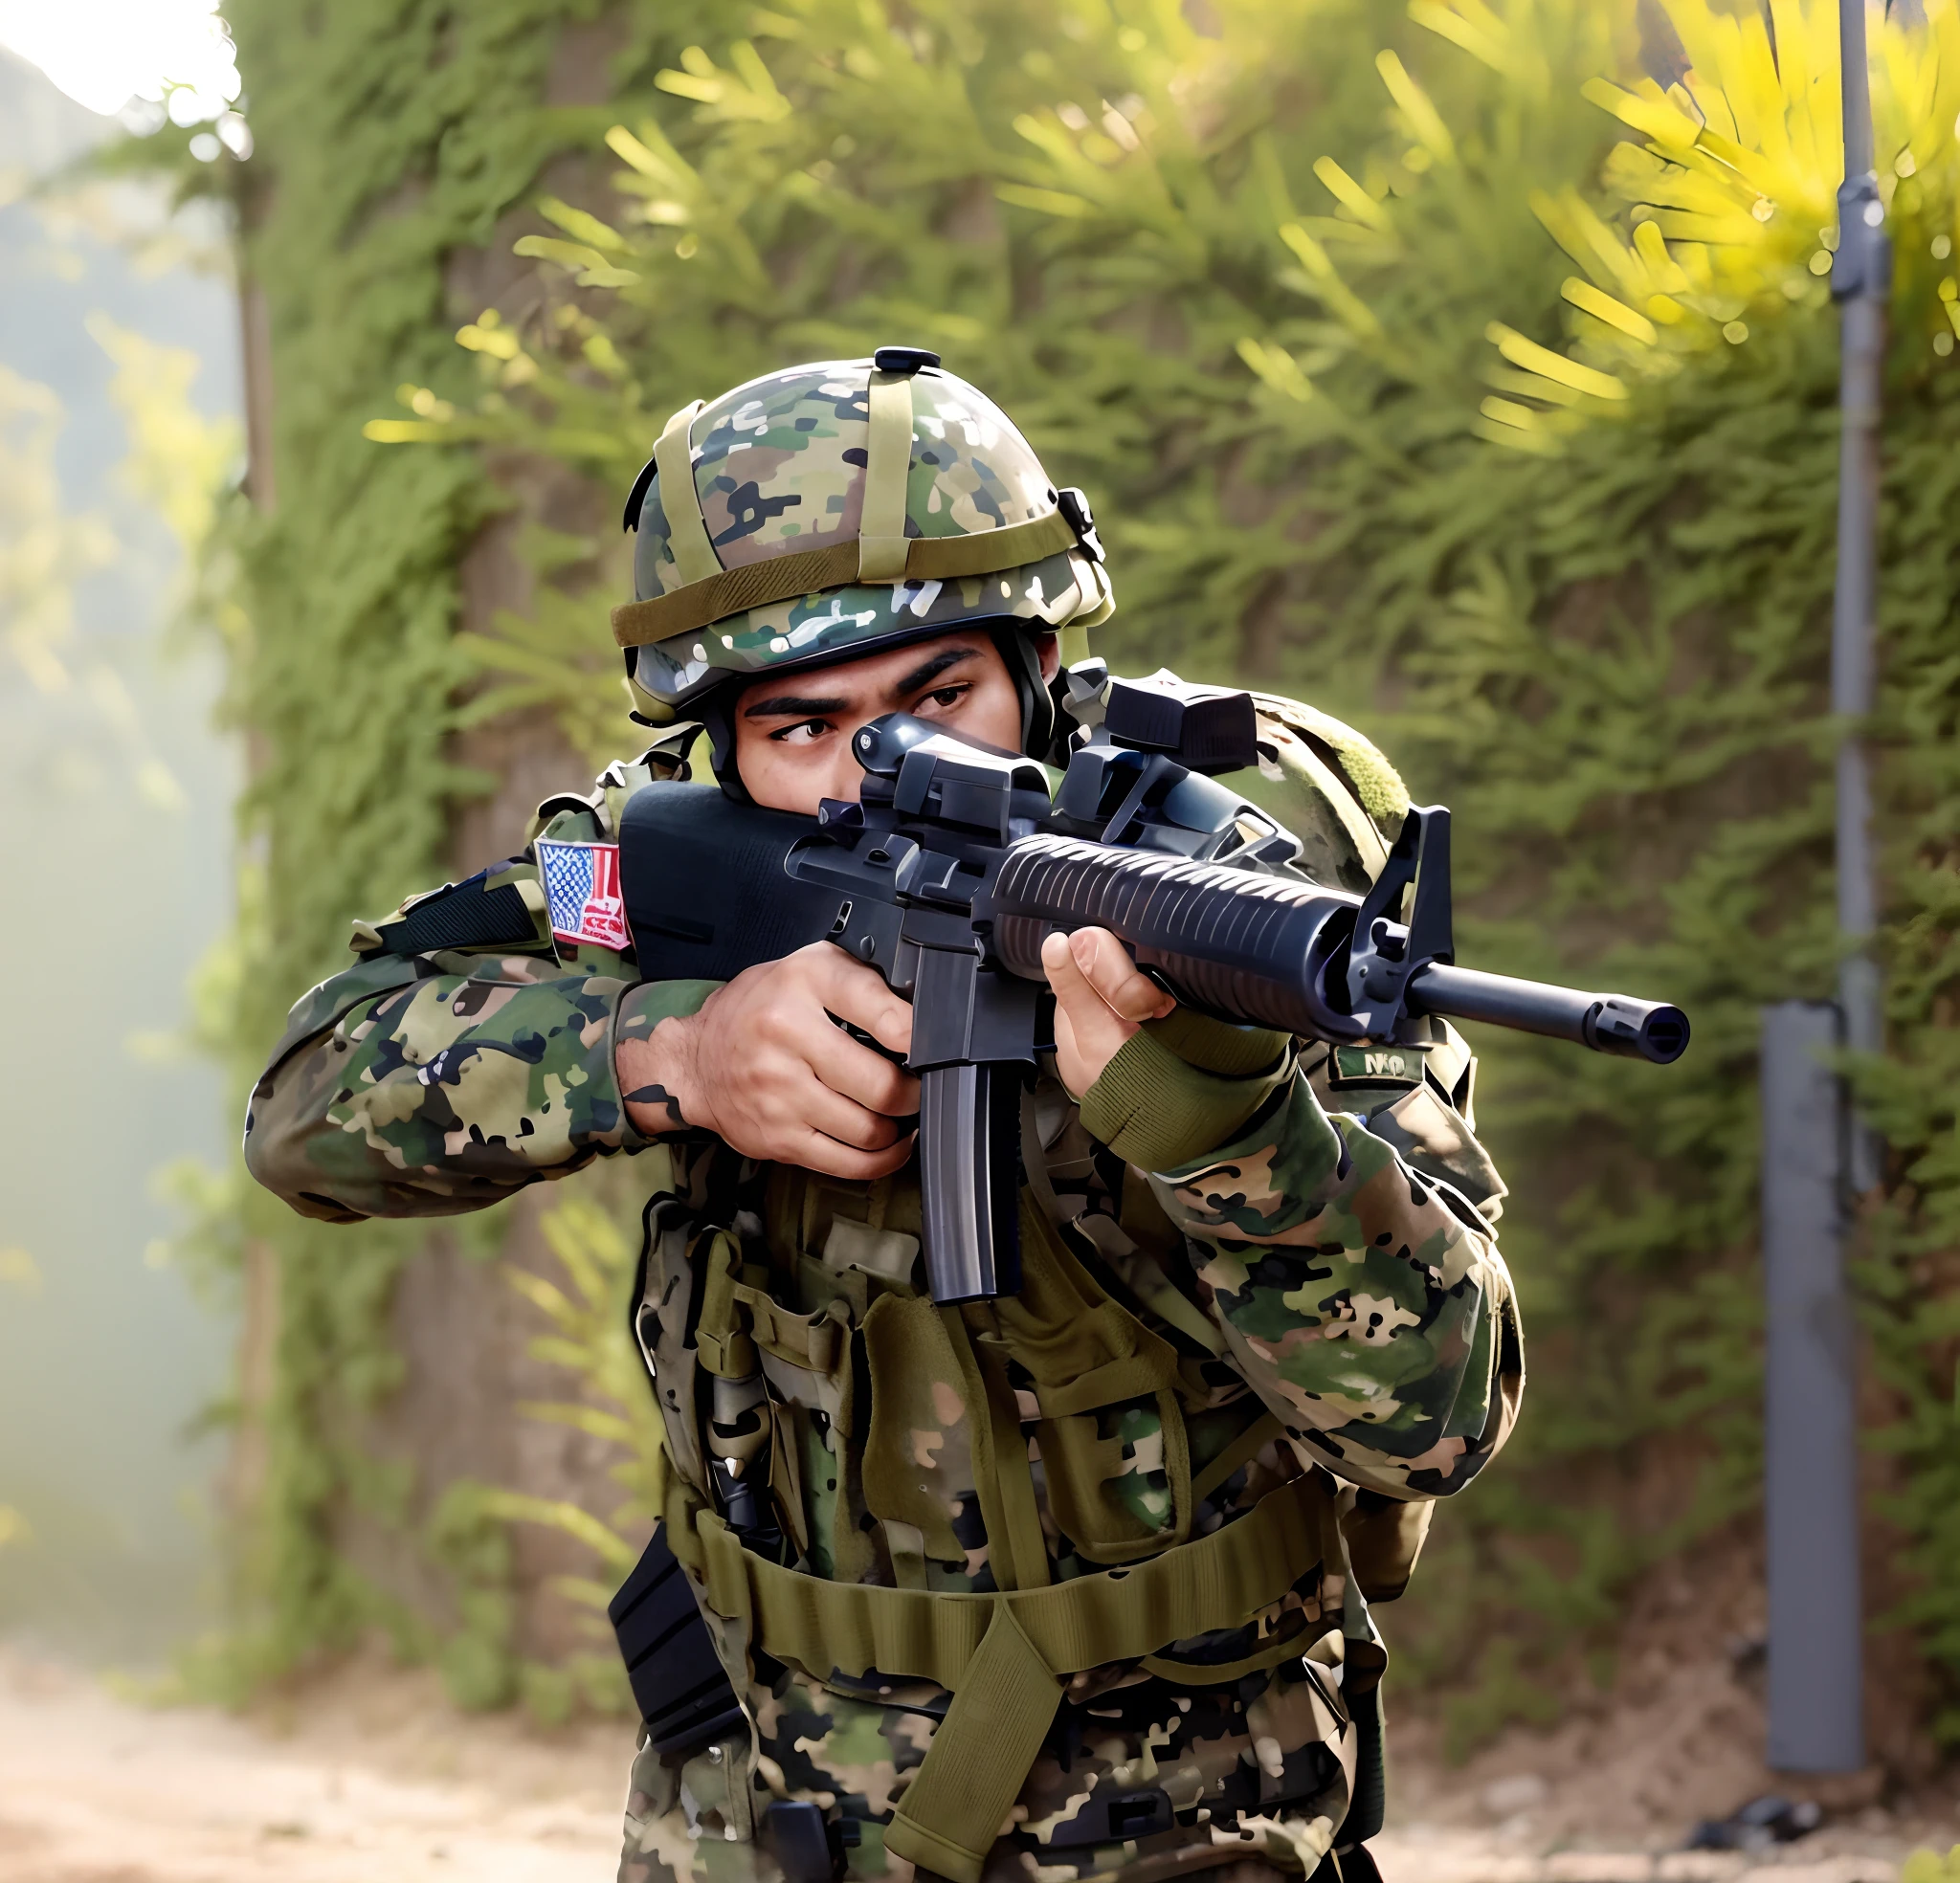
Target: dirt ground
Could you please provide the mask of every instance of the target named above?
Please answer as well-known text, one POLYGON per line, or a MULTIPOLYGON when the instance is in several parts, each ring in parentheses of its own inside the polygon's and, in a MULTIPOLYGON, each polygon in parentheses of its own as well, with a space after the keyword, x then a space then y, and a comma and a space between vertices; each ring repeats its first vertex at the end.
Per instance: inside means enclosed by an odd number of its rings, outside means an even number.
MULTIPOLYGON (((237 1718, 197 1709, 152 1710, 114 1696, 95 1680, 22 1650, 0 1649, 0 1878, 7 1883, 608 1883, 614 1869, 628 1739, 623 1724, 590 1724, 546 1733, 514 1718, 459 1716, 428 1674, 361 1664, 237 1718)), ((1542 1734, 1512 1733, 1456 1771, 1439 1764, 1420 1722, 1397 1725, 1392 1825, 1376 1844, 1386 1883, 1890 1883, 1908 1850, 1960 1843, 1960 1799, 1878 1803, 1876 1783, 1841 1787, 1831 1821, 1816 1834, 1756 1858, 1682 1852, 1686 1827, 1771 1786, 1753 1756, 1761 1732, 1748 1697, 1723 1671, 1688 1670, 1651 1684, 1650 1700, 1542 1734)))

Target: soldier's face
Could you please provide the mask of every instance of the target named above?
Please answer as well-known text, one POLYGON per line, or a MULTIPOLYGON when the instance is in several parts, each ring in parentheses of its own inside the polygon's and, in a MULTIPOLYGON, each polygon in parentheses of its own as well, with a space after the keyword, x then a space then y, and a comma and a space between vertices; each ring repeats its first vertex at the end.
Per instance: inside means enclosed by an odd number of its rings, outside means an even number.
MULTIPOLYGON (((1015 684, 991 636, 983 631, 956 630, 929 640, 809 672, 755 679, 739 695, 734 713, 736 756, 741 778, 757 805, 813 816, 822 798, 857 801, 863 773, 850 746, 853 734, 871 719, 900 711, 944 725, 952 734, 1004 750, 1019 751, 1022 709, 1015 684)), ((1042 640, 1043 678, 1052 678, 1058 659, 1053 635, 1042 640)))

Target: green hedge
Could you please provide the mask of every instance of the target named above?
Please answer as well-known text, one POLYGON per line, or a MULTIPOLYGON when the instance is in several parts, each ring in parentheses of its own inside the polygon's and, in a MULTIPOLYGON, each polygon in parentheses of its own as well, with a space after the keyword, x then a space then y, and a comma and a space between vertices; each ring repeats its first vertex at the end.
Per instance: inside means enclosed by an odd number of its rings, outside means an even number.
MULTIPOLYGON (((731 43, 677 16, 621 59, 616 189, 537 203, 543 301, 522 325, 483 309, 457 335, 479 378, 473 395, 438 331, 440 248, 477 238, 531 170, 421 199, 414 296, 354 266, 334 320, 362 330, 287 449, 308 510, 257 552, 261 639, 246 719, 291 735, 255 799, 273 834, 269 970, 320 959, 340 915, 415 882, 437 828, 392 825, 356 865, 343 837, 308 881, 302 805, 348 741, 360 808, 410 780, 433 817, 462 784, 439 769, 460 655, 489 677, 469 717, 546 704, 596 758, 626 742, 603 605, 624 589, 623 543, 531 531, 538 609, 458 649, 447 571, 483 509, 474 453, 364 448, 350 434, 523 445, 586 474, 606 515, 673 406, 785 361, 902 340, 931 344, 1014 412, 1057 476, 1089 490, 1113 557, 1121 609, 1102 644, 1118 663, 1259 679, 1364 720, 1425 795, 1457 806, 1465 959, 1667 992, 1694 1012, 1696 1048, 1667 1074, 1506 1040, 1486 1045, 1482 1123, 1514 1185, 1503 1238, 1526 1293, 1532 1343, 1531 1408, 1505 1466, 1450 1512, 1395 1632, 1406 1665, 1459 1686, 1459 1733, 1539 1704, 1543 1664, 1608 1650, 1626 1598, 1657 1561, 1749 1508, 1758 1462, 1754 1057, 1758 1005, 1833 986, 1826 663, 1836 450, 1835 324, 1816 268, 1837 175, 1830 7, 1777 0, 1774 33, 1690 0, 1646 10, 1566 0, 1154 2, 778 0, 731 43), (311 679, 264 674, 275 600, 280 647, 305 648, 311 679), (358 390, 402 380, 403 416, 358 390)), ((1949 978, 1955 682, 1951 308, 1960 49, 1951 0, 1931 0, 1931 25, 1881 35, 1880 141, 1901 255, 1887 458, 1883 801, 1894 1052, 1867 1080, 1896 1150, 1863 1273, 1899 1524, 1917 1570, 1909 1616, 1938 1668, 1960 1673, 1952 1414, 1954 1148, 1949 978)), ((550 25, 535 3, 495 79, 506 99, 533 82, 550 25)), ((326 1460, 315 1404, 289 1387, 288 1456, 326 1460)), ((249 33, 240 33, 262 149, 279 151, 249 33)), ((312 369, 290 337, 281 373, 312 369)))
MULTIPOLYGON (((357 420, 407 375, 455 380, 444 270, 453 252, 489 241, 498 217, 523 197, 548 156, 594 138, 606 120, 542 108, 556 33, 595 12, 589 0, 489 0, 467 9, 370 0, 303 11, 260 0, 232 0, 226 10, 249 81, 256 154, 235 178, 245 279, 266 298, 271 343, 271 506, 232 525, 250 629, 233 646, 229 713, 247 735, 252 779, 242 809, 243 921, 225 1039, 242 1097, 297 993, 344 963, 348 921, 442 875, 452 809, 480 784, 451 762, 456 698, 469 672, 455 647, 457 563, 496 503, 479 464, 465 454, 383 454, 361 439, 357 420)), ((361 1451, 356 1420, 401 1378, 388 1323, 394 1279, 421 1240, 408 1225, 345 1234, 294 1218, 238 1177, 232 1241, 256 1240, 275 1270, 279 1316, 263 1498, 244 1546, 236 1635, 207 1673, 248 1685, 381 1620, 407 1645, 426 1639, 419 1619, 392 1612, 331 1547, 335 1513, 348 1500, 400 1522, 411 1486, 361 1451)), ((489 1546, 460 1538, 453 1506, 444 1506, 429 1544, 470 1585, 489 1546)))

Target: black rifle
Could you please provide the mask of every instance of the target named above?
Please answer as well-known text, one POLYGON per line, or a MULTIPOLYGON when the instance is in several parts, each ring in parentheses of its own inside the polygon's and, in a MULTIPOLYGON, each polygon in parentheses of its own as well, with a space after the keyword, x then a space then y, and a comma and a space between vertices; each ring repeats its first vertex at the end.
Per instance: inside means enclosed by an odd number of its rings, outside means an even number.
POLYGON ((814 818, 736 805, 712 785, 656 784, 629 799, 619 831, 623 899, 641 973, 651 979, 725 979, 823 938, 875 967, 915 1008, 909 1068, 921 1075, 920 1151, 924 1256, 932 1297, 947 1303, 1013 1293, 1020 1279, 1016 1205, 1020 1096, 1042 1040, 1040 945, 1051 932, 1104 927, 1178 1000, 1222 1019, 1335 1042, 1393 1041, 1411 1015, 1440 1014, 1567 1039, 1605 1052, 1671 1064, 1687 1047, 1688 1020, 1673 1007, 1454 966, 1447 809, 1411 809, 1384 868, 1365 897, 1312 883, 1295 865, 1301 846, 1265 812, 1209 776, 1258 763, 1251 696, 1148 682, 1109 681, 1097 735, 1075 752, 1055 796, 1040 764, 961 742, 908 716, 891 714, 859 729, 853 748, 865 772, 860 803, 826 800, 814 818))

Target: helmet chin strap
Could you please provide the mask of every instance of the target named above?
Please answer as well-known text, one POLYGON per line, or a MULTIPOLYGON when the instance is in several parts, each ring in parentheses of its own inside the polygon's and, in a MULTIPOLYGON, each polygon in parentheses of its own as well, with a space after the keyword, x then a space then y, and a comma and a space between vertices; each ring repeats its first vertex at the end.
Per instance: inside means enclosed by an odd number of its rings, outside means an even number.
POLYGON ((995 628, 992 637, 1019 695, 1022 712, 1021 745, 1022 753, 1040 761, 1047 761, 1056 737, 1058 712, 1050 682, 1042 675, 1038 637, 1014 625, 995 628))
POLYGON ((754 803, 740 776, 737 761, 734 706, 742 689, 736 684, 727 684, 715 688, 695 709, 708 739, 715 776, 724 796, 737 803, 746 805, 754 803))

